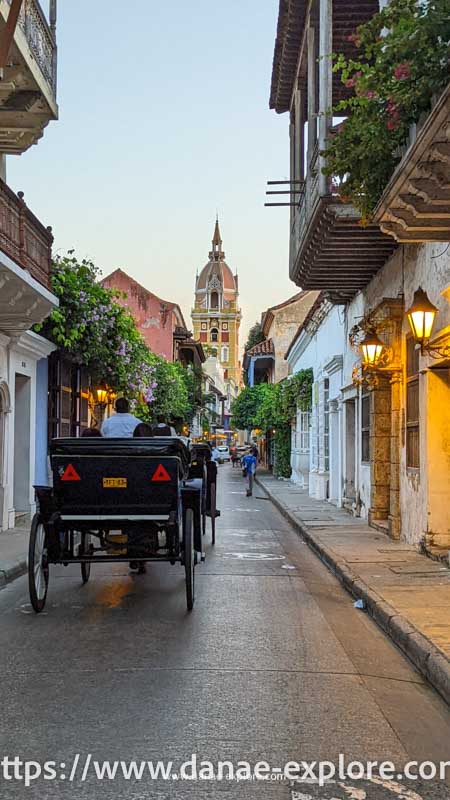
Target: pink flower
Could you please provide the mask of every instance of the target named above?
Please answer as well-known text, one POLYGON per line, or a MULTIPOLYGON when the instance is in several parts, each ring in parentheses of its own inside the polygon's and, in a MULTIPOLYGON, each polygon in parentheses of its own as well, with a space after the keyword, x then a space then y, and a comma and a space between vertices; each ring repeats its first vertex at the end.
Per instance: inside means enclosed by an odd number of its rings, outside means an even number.
POLYGON ((347 40, 355 45, 355 47, 359 47, 361 42, 361 40, 359 36, 355 33, 352 34, 346 37, 347 40))
POLYGON ((377 93, 373 91, 368 91, 363 95, 368 99, 374 99, 377 97, 377 93))
POLYGON ((411 77, 411 68, 409 62, 403 62, 397 66, 394 70, 394 75, 396 79, 401 80, 405 80, 411 77))
POLYGON ((345 86, 348 88, 353 88, 355 87, 357 83, 357 79, 361 77, 362 76, 362 72, 360 71, 356 71, 358 72, 354 73, 353 77, 345 81, 345 86))

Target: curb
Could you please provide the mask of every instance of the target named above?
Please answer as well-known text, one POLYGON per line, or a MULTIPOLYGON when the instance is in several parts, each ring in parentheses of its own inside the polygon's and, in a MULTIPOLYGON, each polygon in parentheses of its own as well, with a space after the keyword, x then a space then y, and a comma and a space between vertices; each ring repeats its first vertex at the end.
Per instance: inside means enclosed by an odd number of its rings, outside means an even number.
POLYGON ((28 569, 27 558, 26 556, 14 562, 0 562, 0 590, 13 581, 27 573, 28 569))
POLYGON ((450 662, 442 652, 424 635, 357 576, 346 561, 337 557, 331 549, 316 540, 314 536, 303 523, 278 500, 261 480, 256 477, 255 481, 281 513, 303 537, 308 545, 353 597, 363 600, 369 613, 377 624, 393 641, 408 658, 416 668, 450 705, 450 662))

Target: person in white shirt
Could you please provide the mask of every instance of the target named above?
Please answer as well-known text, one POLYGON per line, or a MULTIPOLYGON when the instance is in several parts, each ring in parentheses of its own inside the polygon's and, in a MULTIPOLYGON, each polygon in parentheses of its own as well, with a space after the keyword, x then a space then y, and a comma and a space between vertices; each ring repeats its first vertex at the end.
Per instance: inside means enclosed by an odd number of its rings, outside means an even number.
POLYGON ((211 457, 213 462, 218 463, 220 459, 220 452, 217 447, 218 446, 213 446, 212 449, 212 455, 211 457))
POLYGON ((141 421, 129 412, 129 401, 125 398, 121 397, 116 400, 115 407, 116 413, 110 417, 104 420, 101 428, 101 432, 104 437, 131 438, 136 427, 141 421))

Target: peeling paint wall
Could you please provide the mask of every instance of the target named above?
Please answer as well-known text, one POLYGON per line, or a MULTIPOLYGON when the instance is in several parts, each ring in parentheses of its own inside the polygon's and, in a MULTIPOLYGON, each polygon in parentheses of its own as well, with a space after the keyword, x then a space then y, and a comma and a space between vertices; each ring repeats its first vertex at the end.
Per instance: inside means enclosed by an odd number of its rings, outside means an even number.
POLYGON ((273 340, 275 352, 275 371, 273 382, 277 383, 287 377, 288 373, 288 363, 285 359, 285 355, 299 327, 317 298, 318 292, 309 292, 296 301, 278 309, 272 309, 274 319, 267 334, 267 338, 273 340))
POLYGON ((169 361, 173 361, 173 336, 174 328, 179 322, 176 318, 176 312, 172 304, 160 299, 142 287, 122 271, 118 270, 102 282, 105 287, 117 289, 127 294, 127 298, 118 298, 117 302, 128 309, 133 316, 140 331, 149 348, 157 354, 163 356, 169 361))

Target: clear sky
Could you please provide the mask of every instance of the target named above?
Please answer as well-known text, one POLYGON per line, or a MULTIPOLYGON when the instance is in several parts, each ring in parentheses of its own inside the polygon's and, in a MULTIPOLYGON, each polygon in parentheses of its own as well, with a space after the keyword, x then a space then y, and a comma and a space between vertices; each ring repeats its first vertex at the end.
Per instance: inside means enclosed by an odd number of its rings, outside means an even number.
POLYGON ((288 208, 264 208, 265 181, 288 178, 288 117, 268 110, 268 99, 279 0, 226 0, 220 3, 209 0, 127 0, 60 0, 58 7, 59 87, 60 121, 49 124, 39 144, 20 157, 8 158, 7 177, 12 189, 25 191, 25 200, 43 223, 52 225, 58 252, 74 247, 79 257, 90 256, 106 274, 119 266, 160 297, 180 304, 189 325, 195 274, 207 262, 217 209, 227 261, 239 275, 244 339, 248 329, 263 310, 298 291, 288 278, 288 208))

